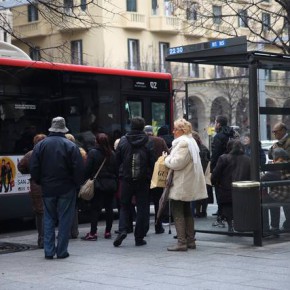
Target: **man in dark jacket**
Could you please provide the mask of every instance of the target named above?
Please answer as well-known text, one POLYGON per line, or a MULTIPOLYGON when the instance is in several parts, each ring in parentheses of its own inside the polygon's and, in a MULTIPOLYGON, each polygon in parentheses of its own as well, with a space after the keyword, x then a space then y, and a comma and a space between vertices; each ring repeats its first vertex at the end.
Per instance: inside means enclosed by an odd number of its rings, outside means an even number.
MULTIPOLYGON (((221 155, 226 153, 227 144, 229 140, 229 139, 234 137, 235 133, 233 129, 227 125, 228 121, 227 117, 220 115, 219 114, 216 118, 215 123, 215 128, 216 134, 213 139, 211 149, 211 157, 210 170, 212 173, 217 163, 218 159, 221 155)), ((219 195, 218 188, 215 187, 215 192, 216 198, 218 205, 218 210, 216 214, 217 216, 217 221, 212 225, 215 226, 224 227, 225 225, 223 224, 221 214, 222 210, 221 205, 219 202, 219 195)))
POLYGON ((136 196, 136 203, 137 211, 135 231, 134 233, 136 246, 142 246, 147 244, 144 238, 149 228, 149 187, 155 161, 155 156, 152 142, 144 132, 145 120, 139 116, 131 119, 131 131, 121 138, 118 146, 116 150, 117 165, 122 165, 122 184, 120 206, 121 204, 119 222, 119 233, 113 244, 116 247, 120 246, 122 242, 127 236, 127 230, 129 227, 129 214, 132 200, 132 196, 136 196))
POLYGON ((56 253, 57 258, 66 258, 70 255, 67 250, 68 246, 70 231, 75 209, 76 196, 83 178, 83 161, 79 149, 76 144, 67 139, 64 134, 69 131, 66 127, 64 118, 57 117, 52 120, 51 128, 49 128, 50 133, 47 138, 35 146, 31 157, 30 168, 31 177, 36 183, 41 185, 42 189, 44 208, 44 250, 46 259, 52 259, 56 253), (58 234, 57 245, 55 245, 55 226, 58 221, 58 234))

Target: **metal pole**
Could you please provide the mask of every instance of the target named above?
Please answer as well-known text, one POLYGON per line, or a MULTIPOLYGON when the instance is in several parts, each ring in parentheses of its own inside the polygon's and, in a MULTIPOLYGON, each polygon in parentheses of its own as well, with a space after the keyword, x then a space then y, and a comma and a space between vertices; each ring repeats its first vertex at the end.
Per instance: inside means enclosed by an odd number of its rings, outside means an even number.
POLYGON ((258 115, 259 111, 258 104, 258 92, 257 69, 257 63, 255 62, 249 64, 249 103, 250 125, 250 136, 251 144, 250 142, 251 150, 251 179, 254 181, 260 181, 259 170, 259 128, 258 115))
POLYGON ((185 119, 188 120, 189 114, 189 104, 188 89, 188 85, 185 81, 185 106, 186 112, 185 119))
MULTIPOLYGON (((251 152, 251 177, 252 181, 260 181, 259 163, 260 165, 259 150, 259 120, 258 113, 259 115, 258 98, 258 83, 257 72, 258 64, 256 60, 252 59, 249 63, 249 102, 250 124, 250 136, 251 144, 250 142, 251 152)), ((253 232, 254 245, 258 246, 262 246, 262 235, 261 212, 261 205, 259 202, 259 208, 258 206, 256 218, 258 219, 259 229, 253 232)))

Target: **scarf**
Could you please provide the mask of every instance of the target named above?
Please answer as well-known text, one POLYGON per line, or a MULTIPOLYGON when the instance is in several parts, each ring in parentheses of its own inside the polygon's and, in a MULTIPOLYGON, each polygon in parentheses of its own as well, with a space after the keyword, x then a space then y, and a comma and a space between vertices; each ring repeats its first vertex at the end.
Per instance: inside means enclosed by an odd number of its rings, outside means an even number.
POLYGON ((195 140, 192 136, 193 135, 189 134, 187 135, 183 135, 175 139, 172 143, 173 148, 181 141, 186 141, 188 145, 189 151, 192 158, 194 164, 196 164, 198 161, 199 152, 200 152, 199 148, 195 140))

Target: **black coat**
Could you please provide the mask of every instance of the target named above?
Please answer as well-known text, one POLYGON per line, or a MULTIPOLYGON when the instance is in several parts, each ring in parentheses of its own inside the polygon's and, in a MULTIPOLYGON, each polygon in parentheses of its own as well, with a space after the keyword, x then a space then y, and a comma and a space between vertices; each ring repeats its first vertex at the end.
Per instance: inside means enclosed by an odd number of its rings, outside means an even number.
MULTIPOLYGON (((92 149, 88 152, 88 155, 85 170, 85 179, 92 178, 93 178, 96 173, 103 162, 105 158, 105 155, 98 146, 96 148, 92 149)), ((118 169, 116 161, 115 152, 112 151, 112 155, 108 158, 106 160, 100 172, 99 173, 98 177, 105 177, 113 179, 116 179, 118 175, 118 169)))
POLYGON ((116 150, 116 158, 118 167, 122 166, 121 175, 122 173, 122 178, 127 179, 131 179, 131 173, 130 175, 131 168, 125 168, 125 164, 131 164, 131 159, 130 161, 132 147, 137 149, 146 146, 148 153, 148 158, 144 162, 146 167, 147 175, 147 180, 151 180, 153 170, 156 159, 154 149, 154 145, 152 140, 149 140, 149 137, 142 131, 132 130, 120 139, 120 141, 116 150))
POLYGON ((66 138, 64 134, 60 133, 50 133, 49 136, 40 142, 34 147, 30 162, 30 171, 32 179, 34 179, 36 183, 41 185, 43 196, 57 196, 68 193, 70 191, 79 189, 80 185, 83 181, 83 174, 84 170, 83 165, 83 160, 78 146, 66 138))
POLYGON ((211 179, 212 183, 217 189, 217 195, 218 203, 232 203, 232 182, 239 181, 243 181, 250 180, 251 177, 250 158, 244 154, 238 155, 226 154, 222 154, 219 158, 217 163, 212 173, 211 179))

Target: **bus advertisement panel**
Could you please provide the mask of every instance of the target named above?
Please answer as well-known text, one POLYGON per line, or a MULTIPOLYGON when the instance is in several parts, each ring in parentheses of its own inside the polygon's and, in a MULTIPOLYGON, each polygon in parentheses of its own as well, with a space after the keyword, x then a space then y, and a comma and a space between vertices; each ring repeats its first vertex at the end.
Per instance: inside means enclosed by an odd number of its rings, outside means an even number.
POLYGON ((19 161, 23 156, 18 155, 20 156, 15 155, 17 156, 0 156, 1 164, 1 175, 0 194, 26 193, 29 192, 30 188, 30 175, 28 174, 22 174, 18 171, 17 166, 17 165, 19 161))

